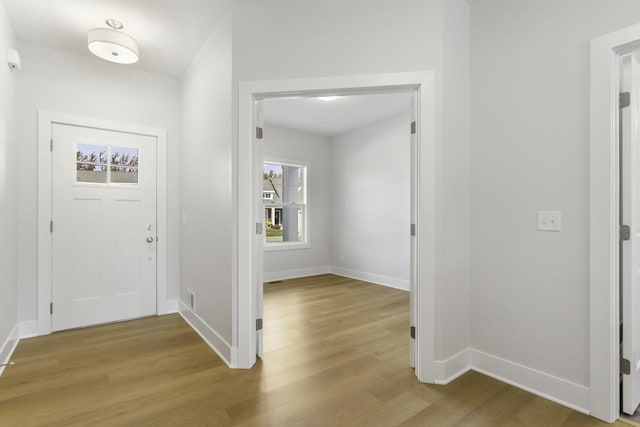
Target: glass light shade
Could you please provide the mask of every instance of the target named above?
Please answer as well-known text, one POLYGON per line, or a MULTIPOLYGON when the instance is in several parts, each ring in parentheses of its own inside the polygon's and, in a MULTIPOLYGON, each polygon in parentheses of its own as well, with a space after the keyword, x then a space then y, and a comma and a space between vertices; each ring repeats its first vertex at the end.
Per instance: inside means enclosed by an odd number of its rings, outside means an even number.
POLYGON ((131 64, 138 61, 139 54, 137 42, 131 37, 123 32, 104 28, 96 28, 89 31, 88 38, 88 48, 93 54, 105 60, 121 64, 131 64))

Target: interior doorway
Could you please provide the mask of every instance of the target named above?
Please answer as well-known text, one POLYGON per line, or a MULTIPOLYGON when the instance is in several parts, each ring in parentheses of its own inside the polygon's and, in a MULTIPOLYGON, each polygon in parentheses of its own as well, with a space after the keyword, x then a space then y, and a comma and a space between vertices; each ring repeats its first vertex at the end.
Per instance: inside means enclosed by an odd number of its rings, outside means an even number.
POLYGON ((638 311, 623 305, 635 304, 634 297, 625 298, 625 288, 634 282, 631 258, 633 242, 632 237, 637 234, 636 217, 638 210, 630 209, 630 201, 638 196, 628 190, 638 188, 638 181, 633 177, 637 164, 622 168, 623 163, 638 161, 630 150, 637 151, 638 147, 624 136, 637 130, 638 117, 632 117, 626 103, 634 99, 630 76, 625 83, 623 75, 625 61, 633 60, 633 54, 640 46, 640 24, 632 26, 594 39, 591 43, 591 69, 590 220, 589 240, 590 244, 590 341, 590 369, 589 408, 592 415, 611 423, 625 411, 633 411, 633 402, 623 403, 624 399, 633 397, 633 391, 624 391, 625 386, 632 386, 633 381, 631 373, 638 370, 638 355, 625 355, 625 348, 633 350, 633 337, 626 337, 625 329, 629 332, 640 326, 630 316, 638 316, 638 311), (623 115, 628 115, 626 122, 623 115))
POLYGON ((424 382, 434 382, 438 376, 435 360, 435 298, 435 222, 440 210, 435 197, 436 176, 439 166, 436 161, 436 148, 440 142, 436 141, 434 76, 432 72, 371 75, 240 83, 239 95, 239 141, 236 162, 238 168, 237 193, 238 234, 236 322, 234 328, 238 351, 235 359, 238 367, 251 367, 255 362, 259 343, 260 315, 259 310, 261 274, 263 203, 258 203, 257 190, 262 179, 260 165, 262 157, 255 152, 256 142, 261 137, 262 111, 256 105, 266 98, 287 96, 348 95, 357 93, 414 89, 417 93, 416 105, 415 162, 417 171, 416 200, 416 219, 411 231, 415 233, 416 260, 415 265, 416 288, 415 333, 416 356, 415 363, 417 377, 424 382))
MULTIPOLYGON (((314 293, 308 283, 329 289, 346 277, 389 287, 402 289, 396 297, 402 299, 402 290, 411 291, 413 249, 411 233, 412 213, 415 166, 411 162, 412 142, 412 111, 415 107, 415 89, 401 91, 365 93, 343 96, 321 96, 269 98, 262 101, 264 124, 260 150, 263 154, 262 185, 258 190, 258 197, 264 204, 263 270, 265 281, 278 280, 278 285, 267 283, 263 305, 268 307, 262 322, 264 337, 272 336, 271 341, 265 340, 264 352, 270 352, 269 343, 281 348, 286 330, 281 323, 292 316, 279 316, 273 301, 283 299, 286 294, 298 295, 300 291, 291 284, 300 283, 308 296, 314 293), (274 315, 278 322, 275 333, 269 334, 272 324, 268 314, 274 315), (307 279, 280 281, 301 276, 314 276, 307 279), (278 221, 277 212, 282 212, 283 220, 278 221), (334 273, 341 276, 317 274, 334 273)), ((410 299, 407 293, 406 327, 396 332, 405 339, 411 357, 404 360, 413 366, 413 340, 410 336, 410 299)), ((349 322, 355 315, 339 308, 348 296, 336 291, 334 297, 334 318, 349 322)), ((299 335, 304 324, 312 332, 316 323, 296 319, 289 330, 296 331, 294 341, 303 339, 299 335)), ((380 315, 402 316, 402 310, 395 304, 394 310, 386 310, 380 305, 380 315)), ((342 291, 349 293, 357 281, 348 281, 342 291)), ((304 300, 305 307, 316 307, 304 298, 292 298, 286 301, 304 300)), ((322 322, 323 312, 319 310, 317 322, 322 322)), ((333 335, 331 331, 323 329, 327 338, 333 335)), ((258 356, 262 347, 258 336, 258 356)), ((279 307, 288 313, 292 308, 279 307)))

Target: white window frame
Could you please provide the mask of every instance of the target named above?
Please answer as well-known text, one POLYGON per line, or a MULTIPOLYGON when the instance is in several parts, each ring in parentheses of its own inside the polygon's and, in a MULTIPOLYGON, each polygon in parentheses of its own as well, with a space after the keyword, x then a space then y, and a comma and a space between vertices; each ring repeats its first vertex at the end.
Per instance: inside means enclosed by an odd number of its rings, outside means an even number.
MULTIPOLYGON (((292 250, 307 249, 311 248, 310 229, 310 223, 311 219, 310 210, 309 185, 310 167, 310 162, 298 160, 286 159, 265 156, 262 163, 271 163, 285 166, 304 167, 303 184, 305 188, 303 210, 305 213, 303 221, 303 242, 273 242, 267 243, 266 238, 266 223, 264 227, 265 230, 263 242, 263 251, 267 252, 274 251, 292 250)), ((269 206, 263 203, 265 208, 269 206)))

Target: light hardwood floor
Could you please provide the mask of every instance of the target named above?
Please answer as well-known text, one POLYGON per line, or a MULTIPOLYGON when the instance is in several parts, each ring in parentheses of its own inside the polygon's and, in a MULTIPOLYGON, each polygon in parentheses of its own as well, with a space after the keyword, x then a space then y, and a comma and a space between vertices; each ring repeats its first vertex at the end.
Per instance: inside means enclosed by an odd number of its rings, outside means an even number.
POLYGON ((408 365, 408 296, 405 292, 331 275, 325 275, 265 285, 265 355, 252 370, 230 370, 202 341, 178 315, 163 316, 58 333, 21 341, 9 366, 0 380, 0 426, 60 426, 91 425, 118 426, 176 425, 197 426, 211 425, 306 426, 552 426, 603 426, 607 424, 477 373, 469 372, 446 386, 419 384, 408 365))

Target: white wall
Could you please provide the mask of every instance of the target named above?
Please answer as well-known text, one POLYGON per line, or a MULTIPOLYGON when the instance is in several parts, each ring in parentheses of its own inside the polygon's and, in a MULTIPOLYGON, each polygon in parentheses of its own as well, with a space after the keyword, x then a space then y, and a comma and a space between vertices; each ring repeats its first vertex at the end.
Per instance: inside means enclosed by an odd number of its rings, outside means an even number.
POLYGON ((443 217, 438 219, 441 225, 437 231, 441 233, 438 242, 436 265, 441 267, 439 287, 436 291, 438 298, 436 305, 439 332, 437 337, 436 356, 440 361, 465 350, 470 341, 470 195, 471 188, 470 169, 470 107, 469 103, 470 91, 470 16, 469 5, 463 1, 444 1, 443 17, 442 130, 443 149, 441 155, 442 168, 440 178, 442 180, 441 193, 436 196, 443 207, 443 217))
MULTIPOLYGON (((0 64, 0 237, 0 363, 4 363, 5 355, 3 346, 17 326, 17 239, 17 219, 16 215, 17 197, 16 191, 19 180, 17 176, 18 168, 16 161, 17 142, 15 136, 15 82, 17 71, 11 72, 2 55, 3 59, 0 64)), ((0 54, 5 56, 8 48, 16 48, 13 30, 6 14, 4 4, 0 1, 0 54)))
POLYGON ((514 2, 510 0, 473 0, 472 5, 471 47, 472 97, 472 207, 471 211, 472 345, 475 349, 583 386, 589 387, 588 211, 589 175, 589 42, 592 38, 638 22, 640 15, 640 3, 633 0, 607 1, 603 0, 514 2), (562 229, 560 233, 536 232, 536 210, 562 210, 562 229))
POLYGON ((23 70, 18 74, 17 83, 18 96, 16 114, 19 164, 18 175, 20 186, 17 206, 20 213, 18 224, 19 254, 18 266, 19 296, 19 317, 21 321, 34 321, 37 317, 37 257, 37 171, 35 164, 37 149, 37 113, 38 109, 166 129, 168 133, 168 242, 168 299, 177 299, 178 290, 179 260, 178 244, 179 238, 179 179, 180 107, 179 84, 176 80, 133 70, 97 59, 85 58, 25 43, 19 43, 18 49, 22 57, 23 70))
POLYGON ((332 184, 331 189, 331 262, 336 273, 372 280, 403 289, 409 290, 410 244, 410 116, 407 112, 343 134, 332 138, 331 145, 332 184))
POLYGON ((309 234, 311 247, 302 249, 268 251, 264 251, 264 277, 266 281, 316 274, 329 271, 330 259, 331 223, 331 209, 332 201, 330 185, 332 172, 330 138, 323 136, 289 129, 265 123, 264 142, 264 156, 282 159, 309 162, 308 190, 310 227, 309 234))
POLYGON ((437 251, 436 291, 438 311, 436 315, 436 358, 443 360, 469 347, 469 235, 468 231, 469 185, 467 162, 469 149, 468 138, 469 117, 465 106, 468 102, 468 68, 463 67, 468 58, 468 4, 463 0, 400 0, 392 2, 384 0, 300 0, 293 2, 284 0, 234 4, 233 13, 233 82, 248 81, 429 70, 436 73, 436 138, 450 148, 438 153, 437 198, 448 215, 461 210, 460 223, 444 217, 435 218, 438 240, 455 238, 447 247, 437 251), (449 94, 453 97, 449 103, 442 102, 449 94), (450 80, 442 77, 452 72, 450 80))
POLYGON ((191 289, 196 295, 196 314, 199 318, 190 318, 197 328, 218 350, 225 359, 230 363, 232 340, 232 281, 234 276, 232 263, 234 248, 232 231, 234 226, 232 184, 232 92, 231 65, 231 23, 229 15, 210 37, 184 75, 182 81, 182 108, 181 207, 187 218, 187 224, 182 225, 180 246, 181 250, 181 301, 187 301, 185 289, 191 289))

